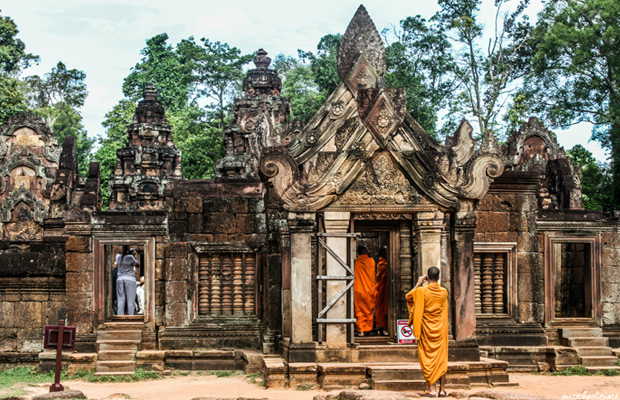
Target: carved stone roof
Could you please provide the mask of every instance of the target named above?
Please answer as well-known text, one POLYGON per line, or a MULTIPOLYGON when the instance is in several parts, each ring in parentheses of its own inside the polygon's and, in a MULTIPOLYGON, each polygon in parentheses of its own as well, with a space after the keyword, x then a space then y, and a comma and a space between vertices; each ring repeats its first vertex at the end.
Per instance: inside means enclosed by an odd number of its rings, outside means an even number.
MULTIPOLYGON (((472 128, 465 120, 445 145, 438 144, 406 111, 406 95, 404 89, 385 89, 382 76, 385 72, 385 52, 379 33, 362 5, 357 11, 345 33, 338 54, 338 69, 342 82, 303 129, 289 148, 273 147, 264 150, 260 170, 271 182, 289 210, 304 211, 316 211, 328 207, 345 205, 344 195, 358 179, 366 180, 383 167, 392 169, 384 176, 391 176, 402 184, 401 174, 412 187, 401 193, 404 204, 410 206, 426 202, 444 209, 458 210, 462 199, 479 199, 485 194, 492 179, 503 172, 503 163, 498 153, 500 149, 491 131, 487 134, 479 148, 471 137, 472 128)), ((380 195, 390 183, 378 181, 374 195, 380 195)))

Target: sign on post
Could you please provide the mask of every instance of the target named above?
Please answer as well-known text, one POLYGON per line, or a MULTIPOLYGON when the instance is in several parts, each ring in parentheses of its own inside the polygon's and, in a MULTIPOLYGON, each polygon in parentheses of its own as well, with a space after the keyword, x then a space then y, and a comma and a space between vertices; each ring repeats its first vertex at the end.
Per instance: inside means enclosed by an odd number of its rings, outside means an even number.
POLYGON ((413 329, 408 326, 408 320, 397 320, 397 338, 399 344, 416 344, 416 339, 413 334, 413 329))
POLYGON ((44 343, 44 348, 49 349, 56 349, 56 358, 55 381, 50 387, 50 392, 64 391, 64 387, 60 384, 60 380, 62 352, 63 349, 72 350, 75 348, 75 343, 76 327, 64 326, 65 322, 63 319, 59 319, 59 326, 45 326, 44 343))

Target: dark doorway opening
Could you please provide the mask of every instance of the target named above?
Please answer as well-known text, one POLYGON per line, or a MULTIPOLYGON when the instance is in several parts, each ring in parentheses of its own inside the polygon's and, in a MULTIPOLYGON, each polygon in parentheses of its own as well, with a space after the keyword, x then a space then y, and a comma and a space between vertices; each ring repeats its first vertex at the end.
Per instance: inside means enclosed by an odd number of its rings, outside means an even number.
MULTIPOLYGON (((370 334, 363 337, 356 337, 355 341, 361 344, 373 345, 374 344, 382 344, 394 342, 396 331, 396 317, 394 295, 398 282, 396 282, 397 273, 400 250, 398 236, 398 222, 393 223, 384 221, 362 221, 356 220, 354 224, 354 230, 357 235, 357 245, 365 245, 369 251, 369 256, 375 260, 375 279, 377 279, 377 268, 379 265, 379 249, 383 246, 387 246, 387 266, 383 284, 385 288, 384 293, 386 305, 382 312, 375 305, 374 322, 373 329, 370 334), (387 331, 387 335, 381 335, 381 329, 377 325, 377 321, 382 319, 376 312, 386 313, 383 318, 386 322, 385 330, 387 331)), ((375 280, 377 290, 382 285, 375 280)), ((375 299, 377 304, 379 299, 375 299)))
POLYGON ((118 297, 116 288, 116 284, 118 276, 117 256, 121 254, 123 245, 107 244, 104 247, 104 268, 105 266, 104 281, 105 311, 106 319, 111 320, 119 319, 128 320, 143 320, 146 306, 145 263, 144 244, 129 244, 129 246, 135 250, 134 258, 138 261, 138 265, 134 269, 134 275, 136 282, 136 297, 126 301, 133 301, 135 310, 133 315, 128 315, 126 306, 124 315, 118 315, 118 297))
POLYGON ((591 257, 591 245, 588 243, 561 243, 561 261, 559 285, 559 300, 556 305, 556 315, 562 318, 592 318, 592 294, 591 267, 590 263, 591 257))

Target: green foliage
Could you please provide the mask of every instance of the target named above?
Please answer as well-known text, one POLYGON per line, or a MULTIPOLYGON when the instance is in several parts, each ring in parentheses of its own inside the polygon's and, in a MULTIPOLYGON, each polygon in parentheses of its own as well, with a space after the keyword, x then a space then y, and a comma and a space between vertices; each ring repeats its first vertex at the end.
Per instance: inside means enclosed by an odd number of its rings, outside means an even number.
POLYGON ((105 129, 105 136, 99 136, 97 139, 99 147, 93 156, 94 160, 100 163, 100 175, 103 209, 107 209, 109 202, 109 192, 108 187, 110 176, 116 167, 117 159, 117 150, 125 146, 128 142, 128 138, 126 132, 126 126, 131 124, 134 113, 137 106, 133 101, 127 100, 121 100, 112 110, 105 115, 102 125, 105 129))
POLYGON ((38 373, 36 367, 18 367, 2 370, 0 370, 0 390, 2 390, 10 387, 17 383, 34 383, 51 382, 54 376, 53 373, 46 373, 44 374, 38 373))
POLYGON ((141 50, 142 60, 132 68, 132 72, 125 78, 123 85, 123 94, 129 99, 135 102, 141 100, 146 87, 150 83, 155 86, 162 104, 167 111, 174 112, 183 108, 187 105, 188 101, 194 94, 195 78, 192 74, 192 65, 188 63, 185 56, 178 51, 181 44, 175 48, 166 42, 169 37, 165 32, 147 40, 145 48, 141 50))
POLYGON ((426 20, 419 16, 405 18, 400 24, 400 31, 396 32, 397 40, 386 47, 386 59, 387 63, 386 82, 389 87, 400 88, 405 88, 407 95, 407 109, 411 114, 432 136, 437 132, 438 111, 446 105, 446 101, 455 89, 458 83, 455 76, 456 66, 451 53, 451 46, 446 35, 437 24, 428 24, 426 20))
POLYGON ((326 99, 326 95, 320 92, 318 86, 315 81, 311 66, 300 61, 292 57, 280 54, 274 58, 274 67, 283 81, 282 86, 282 96, 289 98, 291 102, 291 113, 294 118, 298 118, 303 121, 308 121, 319 109, 326 99))
POLYGON ((560 371, 555 371, 551 373, 551 375, 558 376, 585 376, 590 375, 590 374, 586 367, 579 365, 580 366, 575 366, 569 367, 560 371))
POLYGON ((96 383, 111 382, 132 382, 150 380, 161 379, 162 375, 154 371, 148 371, 141 368, 136 368, 134 374, 126 375, 95 375, 95 370, 79 370, 73 375, 69 376, 70 379, 84 380, 90 382, 96 383))
POLYGON ((620 370, 614 369, 599 369, 601 370, 596 370, 593 375, 613 376, 620 376, 620 370))
POLYGON ((617 84, 620 80, 620 31, 617 24, 620 19, 620 2, 613 0, 594 0, 588 1, 554 0, 546 3, 533 34, 533 39, 531 48, 533 72, 528 75, 524 92, 529 98, 531 109, 535 112, 541 113, 555 126, 565 126, 588 120, 595 125, 592 138, 600 142, 603 147, 611 150, 611 173, 613 181, 612 204, 615 209, 620 208, 620 88, 617 84))
POLYGON ((21 81, 15 78, 3 76, 0 76, 0 125, 1 125, 7 122, 10 116, 28 110, 28 105, 25 93, 25 84, 21 81))
POLYGON ((193 104, 175 113, 168 113, 168 119, 173 129, 173 138, 175 143, 182 153, 182 169, 184 176, 188 179, 209 179, 214 177, 214 169, 215 161, 223 156, 224 152, 222 141, 222 133, 221 129, 215 127, 213 122, 208 120, 209 115, 206 111, 195 104, 193 104))
POLYGON ((15 23, 9 16, 0 16, 0 72, 3 77, 10 76, 16 77, 22 70, 39 61, 39 57, 30 53, 26 53, 24 42, 16 37, 19 32, 15 23))
POLYGON ((322 37, 318 43, 316 53, 306 51, 298 50, 298 56, 302 62, 308 62, 313 76, 320 93, 326 97, 336 89, 340 81, 337 69, 337 59, 338 47, 342 39, 342 34, 329 34, 322 37))
POLYGON ((612 185, 611 172, 608 164, 601 163, 597 162, 590 151, 586 149, 581 145, 576 145, 571 149, 566 152, 573 165, 580 175, 583 196, 584 208, 595 210, 609 210, 613 209, 613 190, 612 185))
POLYGON ((61 146, 66 136, 75 136, 75 147, 78 164, 78 171, 81 176, 86 177, 88 173, 89 165, 91 157, 91 150, 95 139, 89 138, 82 122, 82 116, 80 112, 70 107, 65 107, 59 114, 55 121, 52 129, 61 146))
POLYGON ((527 70, 527 53, 525 49, 531 34, 532 28, 524 12, 530 0, 520 0, 515 8, 505 14, 503 8, 508 1, 499 0, 495 2, 496 12, 494 35, 487 43, 483 42, 483 29, 478 19, 481 0, 439 0, 441 10, 431 19, 439 24, 439 30, 455 35, 453 42, 457 64, 456 76, 459 83, 459 89, 451 100, 449 117, 453 125, 461 117, 474 116, 482 135, 491 130, 497 131, 501 137, 507 134, 500 122, 501 118, 510 108, 510 100, 521 79, 527 70))

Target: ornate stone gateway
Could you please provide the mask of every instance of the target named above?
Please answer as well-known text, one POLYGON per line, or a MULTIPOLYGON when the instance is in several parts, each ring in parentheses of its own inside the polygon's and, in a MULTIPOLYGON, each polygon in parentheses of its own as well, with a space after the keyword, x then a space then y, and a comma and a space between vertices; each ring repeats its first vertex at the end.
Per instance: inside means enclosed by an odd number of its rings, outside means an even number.
MULTIPOLYGON (((346 244, 346 235, 354 219, 387 221, 410 221, 416 248, 414 267, 418 275, 433 265, 442 267, 445 285, 450 289, 453 299, 453 333, 457 341, 470 341, 475 335, 475 285, 472 272, 474 214, 478 200, 484 196, 493 178, 501 175, 504 167, 492 132, 487 133, 478 147, 473 139, 471 127, 465 120, 444 146, 438 143, 405 111, 406 95, 403 89, 388 89, 385 85, 385 51, 381 40, 364 7, 360 6, 346 31, 338 53, 338 71, 342 81, 319 111, 288 145, 265 147, 259 168, 287 209, 291 243, 291 306, 290 311, 291 325, 290 348, 307 345, 322 337, 313 321, 312 304, 317 295, 312 290, 312 276, 317 274, 317 261, 310 252, 316 232, 316 218, 321 215, 330 249, 326 261, 327 276, 345 276, 347 271, 339 260, 346 260, 351 249, 346 244), (449 238, 442 243, 442 232, 449 238), (442 256, 451 252, 451 259, 442 256)), ((340 294, 346 282, 329 282, 324 296, 326 304, 334 303, 327 314, 329 319, 347 321, 350 308, 340 294)), ((325 335, 326 348, 345 348, 350 337, 343 325, 328 324, 325 335)), ((392 315, 403 317, 402 297, 392 300, 392 315)), ((399 290, 394 295, 401 297, 414 282, 399 282, 399 290)), ((396 244, 392 258, 411 252, 396 244)), ((409 269, 405 279, 414 278, 409 269)))

